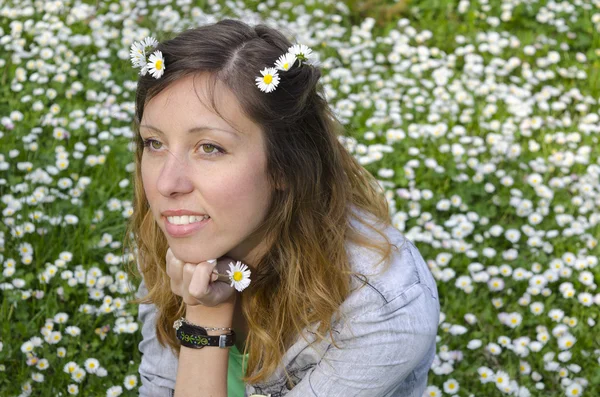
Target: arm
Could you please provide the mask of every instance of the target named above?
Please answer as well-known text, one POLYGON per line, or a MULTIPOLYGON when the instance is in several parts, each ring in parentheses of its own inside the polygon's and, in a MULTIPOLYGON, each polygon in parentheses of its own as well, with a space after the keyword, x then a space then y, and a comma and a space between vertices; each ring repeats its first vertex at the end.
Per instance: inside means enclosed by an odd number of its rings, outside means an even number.
MULTIPOLYGON (((229 348, 224 349, 211 346, 197 349, 181 346, 176 382, 175 397, 195 397, 200 396, 227 397, 227 374, 229 354, 229 348)), ((186 319, 193 323, 208 327, 231 327, 233 318, 236 295, 234 294, 232 298, 216 306, 211 307, 202 305, 186 306, 186 319)), ((226 331, 207 331, 208 335, 220 335, 226 331)))
POLYGON ((427 285, 416 283, 395 299, 387 303, 378 310, 366 311, 348 320, 335 341, 342 349, 336 348, 332 343, 320 362, 309 370, 302 379, 286 396, 291 397, 378 397, 390 396, 404 397, 421 395, 423 391, 413 390, 424 386, 416 384, 414 371, 426 358, 431 366, 435 349, 436 337, 439 318, 439 303, 431 294, 427 285))

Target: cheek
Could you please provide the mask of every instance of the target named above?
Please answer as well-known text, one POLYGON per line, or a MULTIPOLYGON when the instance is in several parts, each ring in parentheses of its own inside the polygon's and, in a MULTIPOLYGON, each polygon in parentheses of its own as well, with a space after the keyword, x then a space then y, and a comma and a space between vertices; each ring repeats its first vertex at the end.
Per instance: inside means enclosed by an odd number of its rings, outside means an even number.
POLYGON ((212 203, 225 211, 230 213, 235 212, 235 216, 247 219, 256 216, 258 212, 263 212, 261 209, 269 204, 270 188, 267 177, 265 164, 255 160, 249 162, 242 167, 236 167, 216 177, 217 182, 211 187, 207 187, 206 194, 212 193, 212 203))
POLYGON ((156 179, 154 174, 152 170, 149 166, 148 162, 144 162, 143 157, 140 168, 141 174, 141 179, 144 191, 147 199, 152 209, 153 202, 155 198, 156 194, 155 195, 156 189, 156 179))

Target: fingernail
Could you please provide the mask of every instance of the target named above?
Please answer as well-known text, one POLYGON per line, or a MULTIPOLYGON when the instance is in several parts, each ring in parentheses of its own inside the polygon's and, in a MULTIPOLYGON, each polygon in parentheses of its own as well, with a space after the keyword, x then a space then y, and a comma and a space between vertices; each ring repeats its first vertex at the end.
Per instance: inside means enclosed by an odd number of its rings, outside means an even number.
POLYGON ((211 259, 206 261, 209 263, 214 264, 217 260, 218 259, 211 259))

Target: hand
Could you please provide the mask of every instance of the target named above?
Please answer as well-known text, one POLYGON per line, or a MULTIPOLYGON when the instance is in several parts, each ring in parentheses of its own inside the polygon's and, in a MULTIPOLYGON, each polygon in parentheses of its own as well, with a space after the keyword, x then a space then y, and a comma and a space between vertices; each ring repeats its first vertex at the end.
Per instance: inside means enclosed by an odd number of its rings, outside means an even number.
POLYGON ((186 263, 176 258, 169 247, 166 256, 166 271, 170 278, 170 283, 172 291, 177 295, 182 297, 185 303, 189 306, 203 305, 206 306, 216 306, 229 300, 234 296, 236 290, 230 286, 228 282, 217 281, 218 275, 212 272, 214 268, 220 273, 225 273, 229 268, 228 264, 235 261, 231 258, 224 256, 220 258, 214 263, 210 263, 206 261, 196 264, 186 263))

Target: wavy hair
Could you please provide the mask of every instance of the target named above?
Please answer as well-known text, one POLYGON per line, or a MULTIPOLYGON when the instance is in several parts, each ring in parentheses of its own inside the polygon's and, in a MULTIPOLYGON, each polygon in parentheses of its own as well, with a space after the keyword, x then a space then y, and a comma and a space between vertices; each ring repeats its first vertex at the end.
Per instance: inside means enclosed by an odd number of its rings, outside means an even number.
MULTIPOLYGON (((345 246, 349 242, 378 250, 388 267, 393 245, 385 234, 360 216, 354 218, 383 237, 384 242, 369 239, 351 225, 352 207, 371 215, 385 226, 391 225, 388 203, 374 177, 356 161, 339 140, 346 133, 325 100, 324 90, 319 81, 322 72, 318 66, 293 67, 281 74, 278 88, 270 93, 261 92, 255 84, 255 77, 262 69, 272 64, 293 45, 281 32, 262 24, 251 26, 235 19, 224 19, 216 23, 186 30, 170 39, 160 42, 156 48, 162 51, 166 67, 164 75, 158 80, 149 75, 139 77, 136 95, 134 128, 135 160, 133 213, 127 225, 125 247, 136 253, 137 270, 128 263, 127 269, 135 280, 141 273, 149 293, 130 303, 154 303, 158 309, 156 327, 157 339, 163 347, 169 346, 178 358, 180 347, 172 326, 173 322, 185 313, 185 305, 180 297, 172 293, 166 269, 167 240, 151 214, 141 179, 141 163, 143 144, 139 131, 145 104, 173 82, 187 75, 208 72, 213 84, 208 85, 213 107, 220 116, 214 100, 214 86, 218 79, 234 92, 246 116, 262 127, 266 144, 268 178, 274 188, 268 216, 261 225, 270 247, 254 266, 253 281, 240 295, 242 312, 249 326, 244 352, 248 354, 247 369, 242 381, 252 384, 267 380, 279 366, 284 354, 305 328, 319 322, 315 343, 323 340, 328 332, 335 347, 332 328, 340 313, 338 309, 350 293, 352 275, 364 279, 364 274, 352 272, 345 246), (282 182, 286 189, 275 189, 282 182)), ((284 367, 288 382, 293 382, 284 367)))

